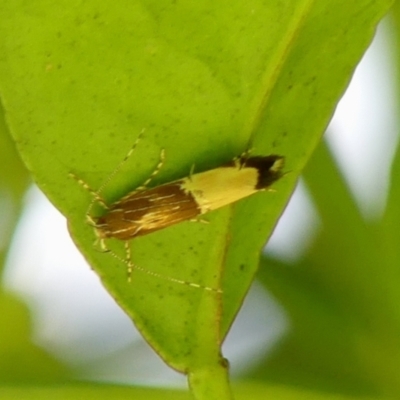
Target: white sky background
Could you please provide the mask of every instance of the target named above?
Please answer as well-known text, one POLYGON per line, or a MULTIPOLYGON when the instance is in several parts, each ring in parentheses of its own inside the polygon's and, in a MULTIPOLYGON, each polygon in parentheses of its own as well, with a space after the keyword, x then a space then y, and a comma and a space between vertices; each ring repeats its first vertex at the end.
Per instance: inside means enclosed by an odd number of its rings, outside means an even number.
MULTIPOLYGON (((91 378, 119 382, 138 382, 150 384, 169 384, 184 383, 185 379, 165 366, 148 346, 144 343, 128 318, 102 287, 96 275, 92 272, 76 249, 68 235, 65 220, 37 189, 32 189, 27 198, 26 212, 20 224, 4 281, 8 287, 22 296, 29 303, 34 316, 34 340, 71 364, 82 367, 100 357, 110 355, 106 362, 100 362, 85 375, 91 378)), ((395 96, 394 73, 390 63, 390 30, 387 25, 381 27, 374 42, 358 68, 349 89, 338 107, 327 137, 330 145, 364 215, 368 218, 377 218, 385 205, 390 166, 397 142, 397 129, 398 123, 394 101, 395 96)), ((283 311, 261 287, 255 285, 224 345, 224 355, 230 360, 234 373, 254 362, 261 351, 272 346, 291 325, 283 311), (260 302, 264 303, 262 312, 257 314, 260 302)), ((267 250, 273 255, 290 261, 300 256, 312 238, 318 219, 304 186, 300 185, 299 190, 295 193, 270 242, 267 250)))

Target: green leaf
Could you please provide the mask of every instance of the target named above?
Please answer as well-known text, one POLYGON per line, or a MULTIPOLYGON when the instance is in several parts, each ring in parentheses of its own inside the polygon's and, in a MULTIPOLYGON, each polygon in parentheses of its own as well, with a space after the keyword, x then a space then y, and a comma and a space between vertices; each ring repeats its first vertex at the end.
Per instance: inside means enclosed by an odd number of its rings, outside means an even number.
MULTIPOLYGON (((351 2, 335 0, 329 2, 299 1, 184 1, 162 4, 158 1, 122 1, 114 3, 92 1, 64 0, 54 3, 47 0, 3 2, 0 26, 0 89, 10 128, 25 162, 43 191, 68 219, 73 238, 113 296, 132 318, 150 344, 173 368, 189 374, 193 391, 201 399, 207 389, 217 398, 229 398, 229 389, 226 384, 226 364, 220 356, 220 345, 239 309, 257 268, 259 252, 277 220, 293 188, 296 178, 308 159, 328 122, 356 64, 372 37, 376 24, 392 3, 388 0, 351 2), (166 150, 166 164, 151 184, 162 183, 188 175, 192 165, 199 171, 217 167, 251 147, 254 154, 280 154, 285 156, 288 175, 275 185, 277 193, 264 193, 209 214, 209 225, 186 222, 138 239, 132 243, 133 260, 137 265, 160 275, 223 290, 223 295, 164 280, 136 270, 131 284, 127 282, 125 265, 109 255, 95 252, 93 230, 85 222, 85 213, 91 198, 68 174, 75 173, 96 191, 124 157, 144 127, 145 136, 134 155, 105 189, 104 196, 108 202, 115 201, 147 179, 157 163, 160 149, 166 150)), ((110 243, 112 250, 124 258, 123 243, 110 243)))

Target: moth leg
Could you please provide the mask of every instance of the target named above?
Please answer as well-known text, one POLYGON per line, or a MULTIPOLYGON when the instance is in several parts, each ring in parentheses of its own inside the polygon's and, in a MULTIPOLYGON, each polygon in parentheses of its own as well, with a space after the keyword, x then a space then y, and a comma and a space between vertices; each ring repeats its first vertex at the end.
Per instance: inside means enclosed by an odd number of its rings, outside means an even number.
POLYGON ((236 167, 237 166, 239 170, 240 169, 245 165, 247 160, 250 156, 251 153, 253 149, 249 147, 249 148, 242 153, 242 154, 237 157, 234 158, 233 161, 236 167))
POLYGON ((198 218, 194 218, 189 220, 190 222, 194 222, 207 224, 211 223, 207 220, 199 217, 198 218))
POLYGON ((195 164, 192 164, 189 174, 188 180, 189 179, 191 181, 192 181, 192 177, 194 174, 195 164))
POLYGON ((125 255, 126 259, 125 263, 127 264, 127 279, 129 283, 132 281, 132 274, 134 267, 131 256, 131 250, 129 241, 125 241, 124 245, 125 249, 125 255))
POLYGON ((105 253, 111 252, 111 251, 107 246, 104 239, 101 239, 97 238, 94 243, 94 246, 96 250, 100 252, 105 253))
POLYGON ((129 241, 125 241, 124 243, 125 251, 125 258, 120 257, 120 256, 108 248, 104 240, 105 239, 97 239, 95 242, 95 247, 98 251, 109 254, 122 263, 127 265, 127 279, 130 284, 131 280, 132 274, 134 268, 134 264, 132 262, 131 255, 131 251, 129 243, 129 241))
POLYGON ((163 149, 161 149, 159 159, 159 161, 156 167, 152 173, 146 181, 140 186, 136 188, 135 192, 143 191, 143 190, 147 189, 147 187, 154 178, 160 171, 164 163, 165 159, 165 150, 163 149))
POLYGON ((82 187, 92 195, 93 199, 91 203, 92 207, 94 202, 98 202, 104 209, 108 210, 109 208, 105 201, 101 196, 99 192, 91 188, 88 183, 83 180, 74 174, 69 172, 69 176, 76 180, 82 187))

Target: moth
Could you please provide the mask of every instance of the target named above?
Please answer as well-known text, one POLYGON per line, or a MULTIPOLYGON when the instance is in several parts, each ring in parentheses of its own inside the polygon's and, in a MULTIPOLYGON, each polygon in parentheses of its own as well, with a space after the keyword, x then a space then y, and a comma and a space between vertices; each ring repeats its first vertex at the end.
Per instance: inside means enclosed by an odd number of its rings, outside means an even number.
POLYGON ((89 185, 74 174, 69 174, 92 194, 93 198, 86 214, 86 220, 93 228, 102 251, 110 252, 106 245, 105 240, 114 238, 125 242, 126 255, 124 259, 111 252, 113 256, 119 259, 128 265, 128 279, 129 281, 133 270, 137 269, 154 276, 195 287, 220 292, 220 290, 181 280, 162 276, 156 273, 134 265, 131 259, 129 241, 133 239, 185 221, 198 221, 205 214, 267 189, 283 175, 284 157, 280 155, 254 156, 245 153, 220 167, 197 173, 191 173, 186 177, 151 188, 147 187, 159 172, 164 162, 164 149, 160 154, 160 161, 150 177, 140 186, 112 204, 108 204, 102 197, 102 193, 105 187, 128 159, 135 149, 141 137, 140 134, 131 150, 98 190, 91 189, 89 185), (97 201, 105 210, 104 214, 100 216, 92 216, 92 208, 97 201))

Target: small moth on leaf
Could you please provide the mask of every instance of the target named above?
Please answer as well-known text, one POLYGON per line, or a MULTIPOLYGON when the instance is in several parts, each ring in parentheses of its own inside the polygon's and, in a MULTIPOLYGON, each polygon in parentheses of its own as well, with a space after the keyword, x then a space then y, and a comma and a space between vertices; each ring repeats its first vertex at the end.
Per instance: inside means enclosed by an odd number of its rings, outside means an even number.
POLYGON ((191 174, 187 177, 151 188, 147 188, 153 178, 158 174, 164 162, 164 150, 161 151, 159 163, 149 178, 140 186, 112 204, 108 205, 102 196, 103 190, 132 154, 141 138, 142 132, 127 155, 101 186, 98 190, 91 189, 89 185, 74 174, 69 174, 92 194, 93 198, 86 213, 86 220, 93 227, 102 251, 109 252, 115 257, 128 265, 128 280, 130 280, 132 272, 135 269, 166 280, 212 291, 221 292, 221 290, 212 288, 198 284, 164 276, 134 265, 131 259, 129 240, 142 236, 184 221, 200 221, 200 217, 210 211, 223 207, 260 191, 266 190, 283 175, 284 157, 279 155, 257 156, 249 156, 247 152, 232 161, 217 168, 203 172, 191 174), (125 259, 110 251, 104 241, 112 238, 117 239, 125 242, 126 255, 125 259), (93 216, 91 211, 96 201, 106 210, 102 216, 93 216))

